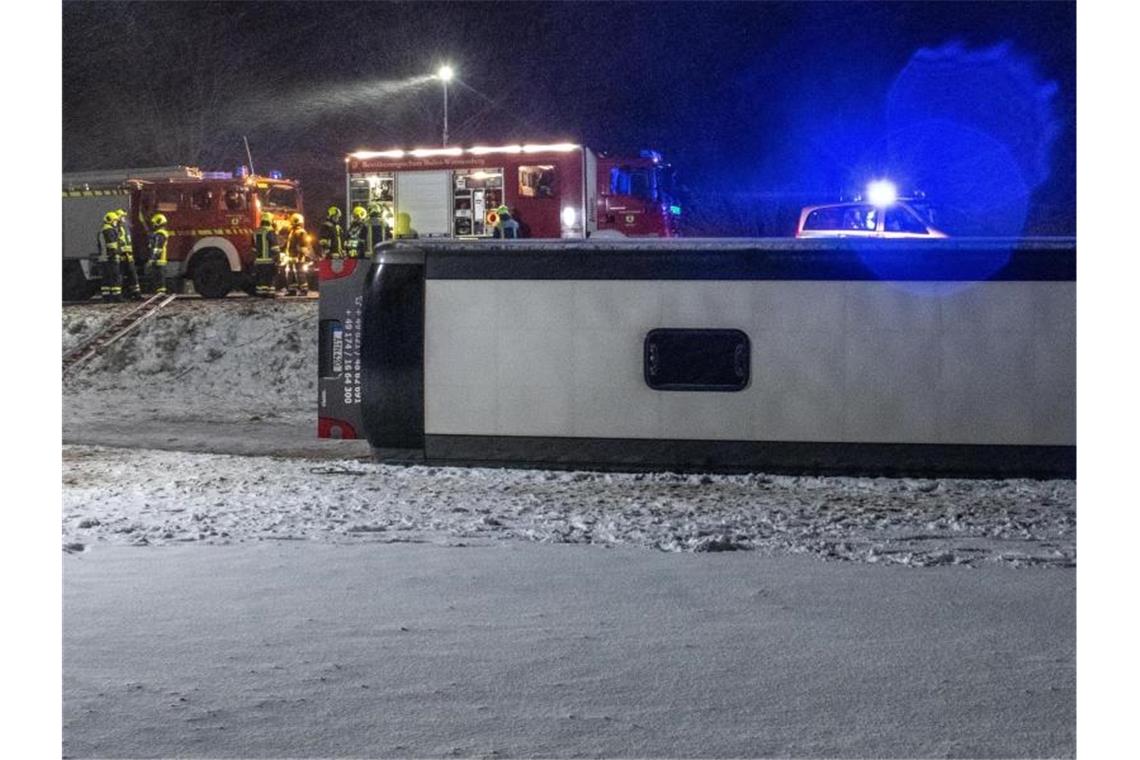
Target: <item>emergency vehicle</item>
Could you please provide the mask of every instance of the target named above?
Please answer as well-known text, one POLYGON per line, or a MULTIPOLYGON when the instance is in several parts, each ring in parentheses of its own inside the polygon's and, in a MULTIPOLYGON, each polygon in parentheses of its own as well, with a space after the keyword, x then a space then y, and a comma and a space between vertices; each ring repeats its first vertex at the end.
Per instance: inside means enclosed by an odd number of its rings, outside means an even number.
POLYGON ((246 288, 251 257, 250 238, 262 212, 268 211, 281 221, 296 213, 303 213, 300 185, 273 172, 268 176, 251 176, 243 168, 235 172, 206 172, 195 167, 177 166, 63 174, 63 299, 84 300, 98 292, 100 272, 96 240, 106 212, 121 208, 128 210, 134 254, 140 270, 148 257, 149 220, 154 213, 162 213, 168 220, 167 277, 191 279, 196 292, 206 298, 222 298, 234 288, 246 288))
POLYGON ((934 226, 934 210, 922 192, 915 192, 912 196, 900 197, 894 184, 888 180, 877 180, 870 183, 865 192, 858 195, 850 202, 803 207, 800 215, 795 238, 819 238, 842 237, 888 239, 921 239, 944 238, 948 235, 934 226))
POLYGON ((675 237, 681 209, 668 195, 670 168, 655 151, 644 151, 636 157, 609 155, 572 143, 356 151, 345 157, 347 209, 379 203, 392 221, 397 237, 478 239, 493 237, 500 204, 508 206, 522 238, 583 238, 588 236, 675 237))

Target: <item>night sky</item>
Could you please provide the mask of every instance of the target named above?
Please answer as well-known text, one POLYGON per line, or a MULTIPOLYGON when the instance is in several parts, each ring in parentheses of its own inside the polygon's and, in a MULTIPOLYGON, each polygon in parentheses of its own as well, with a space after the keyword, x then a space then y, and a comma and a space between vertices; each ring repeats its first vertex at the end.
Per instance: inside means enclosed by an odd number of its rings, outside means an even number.
POLYGON ((344 153, 353 149, 428 146, 441 142, 442 98, 439 83, 423 80, 444 61, 454 64, 460 81, 451 86, 451 143, 464 145, 570 140, 612 150, 658 149, 674 164, 694 233, 786 234, 787 208, 836 199, 874 175, 905 170, 948 200, 996 208, 1015 196, 1021 199, 997 215, 1029 234, 1075 234, 1075 5, 1070 3, 212 3, 63 3, 63 170, 182 164, 227 170, 245 161, 241 135, 249 136, 257 170, 279 169, 303 181, 309 215, 342 196, 344 153))

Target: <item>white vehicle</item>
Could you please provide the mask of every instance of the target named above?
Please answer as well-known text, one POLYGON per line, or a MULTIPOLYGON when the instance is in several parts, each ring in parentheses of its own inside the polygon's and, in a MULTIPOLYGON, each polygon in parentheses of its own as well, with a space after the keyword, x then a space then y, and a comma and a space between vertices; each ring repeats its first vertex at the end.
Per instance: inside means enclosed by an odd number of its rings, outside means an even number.
POLYGON ((801 213, 796 233, 796 238, 823 238, 846 237, 886 239, 919 239, 944 238, 948 236, 933 226, 933 211, 923 196, 900 198, 893 183, 888 180, 876 180, 869 184, 864 195, 852 202, 804 207, 801 213))
POLYGON ((946 234, 932 226, 928 220, 925 205, 905 200, 900 200, 888 206, 880 206, 870 203, 843 203, 805 207, 801 212, 796 234, 796 238, 823 238, 846 237, 885 239, 916 239, 947 238, 946 234))

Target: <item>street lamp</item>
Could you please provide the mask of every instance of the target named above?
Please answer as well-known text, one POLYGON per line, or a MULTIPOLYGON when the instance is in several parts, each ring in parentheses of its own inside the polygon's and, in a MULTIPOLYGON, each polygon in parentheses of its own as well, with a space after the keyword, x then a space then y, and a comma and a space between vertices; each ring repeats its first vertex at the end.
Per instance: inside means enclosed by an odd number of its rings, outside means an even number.
POLYGON ((448 84, 454 75, 454 69, 449 65, 442 65, 437 72, 437 76, 443 85, 443 100, 444 106, 443 117, 443 139, 442 143, 445 148, 448 143, 448 84))

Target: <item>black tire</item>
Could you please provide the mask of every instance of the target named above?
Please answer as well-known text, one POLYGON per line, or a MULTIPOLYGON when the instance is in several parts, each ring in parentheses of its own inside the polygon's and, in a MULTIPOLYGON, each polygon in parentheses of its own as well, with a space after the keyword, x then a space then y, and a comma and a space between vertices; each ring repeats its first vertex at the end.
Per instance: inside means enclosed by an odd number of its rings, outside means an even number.
POLYGON ((64 301, 81 301, 91 299, 99 290, 99 280, 87 280, 83 272, 80 262, 76 260, 64 260, 63 265, 62 297, 64 301))
POLYGON ((224 253, 216 249, 209 249, 195 255, 191 277, 195 291, 204 298, 214 299, 223 298, 233 289, 235 279, 230 269, 229 263, 224 253))

